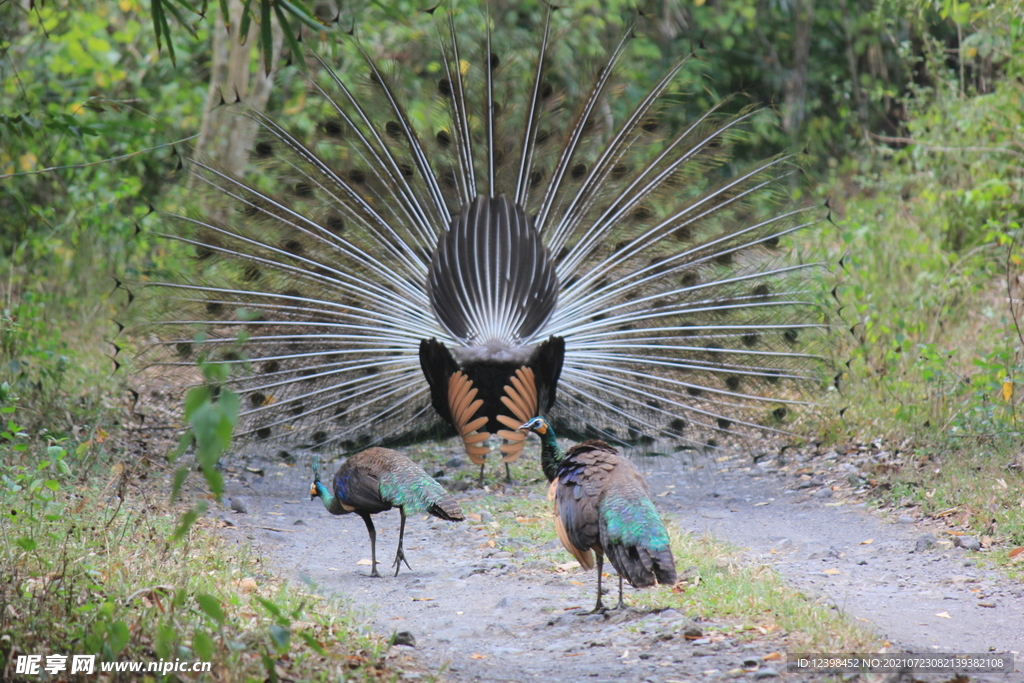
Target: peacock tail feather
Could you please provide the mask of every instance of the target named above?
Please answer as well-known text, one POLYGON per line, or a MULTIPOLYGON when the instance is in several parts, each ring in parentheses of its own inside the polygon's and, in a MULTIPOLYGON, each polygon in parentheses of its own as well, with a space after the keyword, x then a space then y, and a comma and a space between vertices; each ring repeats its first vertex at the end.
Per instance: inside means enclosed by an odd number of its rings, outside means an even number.
MULTIPOLYGON (((222 363, 233 371, 224 384, 244 398, 238 434, 261 442, 346 451, 460 435, 472 457, 483 457, 487 435, 500 434, 506 459, 517 458, 524 442, 513 425, 544 413, 562 435, 670 451, 727 437, 786 433, 793 415, 822 385, 827 321, 814 278, 822 263, 793 256, 790 237, 817 222, 822 211, 813 207, 783 208, 799 172, 793 157, 781 156, 738 170, 730 153, 758 112, 723 103, 690 122, 677 121, 675 106, 693 86, 682 77, 689 55, 679 58, 645 90, 622 76, 635 26, 628 28, 587 83, 572 79, 576 57, 557 37, 572 21, 549 9, 532 50, 486 24, 482 48, 460 38, 474 17, 436 12, 436 45, 427 70, 379 61, 355 38, 360 57, 341 72, 313 54, 301 114, 292 124, 251 109, 239 112, 260 126, 249 169, 239 178, 200 158, 189 163, 194 183, 220 210, 170 213, 159 236, 184 244, 192 253, 196 274, 151 273, 140 286, 175 312, 144 330, 153 341, 144 361, 185 374, 200 359, 222 363), (413 74, 421 77, 416 101, 405 100, 413 74)), ((420 481, 381 484, 423 506, 437 489, 420 481)), ((410 46, 408 55, 426 55, 422 46, 410 46)), ((635 522, 621 517, 622 534, 635 522)))

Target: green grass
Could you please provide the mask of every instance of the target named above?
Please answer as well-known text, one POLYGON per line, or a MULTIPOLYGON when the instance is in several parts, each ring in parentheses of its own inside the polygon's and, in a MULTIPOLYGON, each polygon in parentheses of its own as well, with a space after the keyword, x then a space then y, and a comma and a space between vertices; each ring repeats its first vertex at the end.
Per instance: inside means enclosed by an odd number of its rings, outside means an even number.
POLYGON ((42 438, 15 424, 20 412, 9 400, 2 410, 6 428, 0 431, 0 616, 0 671, 12 671, 17 655, 98 654, 97 663, 119 661, 211 661, 212 671, 189 680, 257 681, 286 679, 300 681, 346 680, 365 681, 392 680, 397 674, 387 666, 387 642, 369 633, 344 605, 310 594, 276 579, 251 552, 227 542, 201 520, 172 541, 185 505, 169 506, 166 488, 150 481, 164 478, 155 463, 117 463, 116 445, 108 452, 99 425, 83 432, 94 436, 72 448, 73 441, 42 438))

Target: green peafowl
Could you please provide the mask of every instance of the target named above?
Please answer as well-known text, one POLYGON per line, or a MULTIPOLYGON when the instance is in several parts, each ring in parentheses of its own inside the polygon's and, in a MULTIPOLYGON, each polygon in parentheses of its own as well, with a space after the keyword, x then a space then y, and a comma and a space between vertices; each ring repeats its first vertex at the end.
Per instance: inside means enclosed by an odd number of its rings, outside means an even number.
POLYGON ((349 457, 340 467, 334 477, 333 490, 320 481, 319 458, 314 458, 314 479, 310 489, 311 500, 319 496, 327 510, 334 515, 356 513, 364 520, 371 542, 371 577, 378 577, 376 554, 376 533, 371 515, 398 507, 401 515, 399 540, 394 564, 396 577, 403 561, 410 568, 403 550, 404 533, 407 514, 425 511, 434 516, 447 521, 463 521, 464 517, 459 505, 446 491, 419 466, 407 457, 388 449, 374 447, 349 457))
POLYGON ((676 580, 676 571, 667 531, 651 500, 646 482, 632 461, 604 442, 593 440, 583 442, 563 452, 556 441, 555 432, 543 417, 536 417, 521 426, 522 430, 534 432, 540 437, 542 445, 542 468, 551 485, 548 496, 554 499, 556 531, 564 547, 588 570, 597 567, 597 600, 594 612, 604 611, 601 588, 603 560, 606 554, 619 575, 619 609, 624 607, 622 588, 623 577, 635 588, 649 587, 656 583, 672 585, 676 580))
POLYGON ((191 275, 148 274, 141 287, 174 313, 148 328, 152 363, 186 369, 202 359, 225 364, 233 371, 225 386, 243 395, 238 434, 261 444, 348 452, 457 435, 482 476, 494 435, 508 476, 526 441, 518 425, 541 413, 563 434, 664 453, 717 445, 725 439, 786 433, 795 413, 821 385, 827 323, 813 273, 823 264, 795 257, 787 239, 820 219, 816 207, 779 208, 799 176, 792 158, 781 155, 738 171, 730 153, 757 111, 726 114, 727 102, 688 122, 680 117, 688 55, 681 56, 645 89, 622 74, 642 72, 629 47, 640 26, 630 24, 589 80, 582 78, 572 41, 558 35, 571 23, 549 5, 530 49, 485 22, 479 45, 465 45, 474 15, 438 12, 420 15, 439 30, 432 56, 411 44, 398 51, 414 64, 381 63, 354 37, 360 61, 348 60, 343 76, 312 54, 300 121, 293 125, 258 111, 243 112, 260 126, 249 172, 237 178, 198 158, 189 163, 197 185, 209 191, 216 211, 169 216, 164 237, 188 244, 198 269, 191 275), (420 87, 414 106, 405 95, 414 76, 420 87))

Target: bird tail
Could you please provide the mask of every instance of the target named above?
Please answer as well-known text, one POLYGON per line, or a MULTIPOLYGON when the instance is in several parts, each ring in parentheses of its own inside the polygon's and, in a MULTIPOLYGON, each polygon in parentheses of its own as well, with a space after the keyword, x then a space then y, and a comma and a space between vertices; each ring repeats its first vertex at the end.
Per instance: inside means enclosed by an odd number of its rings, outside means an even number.
MULTIPOLYGON (((584 87, 570 42, 556 41, 550 4, 536 50, 520 54, 487 24, 484 50, 466 49, 457 37, 469 31, 450 14, 440 20, 436 75, 411 111, 401 70, 379 65, 354 38, 344 80, 314 54, 300 119, 292 128, 256 110, 243 113, 260 128, 247 173, 238 176, 199 158, 190 163, 195 186, 217 210, 184 210, 167 218, 174 228, 156 234, 181 244, 194 266, 190 275, 158 270, 143 273, 139 285, 173 311, 142 331, 154 342, 143 360, 169 369, 182 384, 199 359, 231 371, 222 385, 242 395, 237 435, 263 442, 353 452, 371 445, 399 444, 458 434, 435 410, 420 365, 420 342, 434 339, 451 350, 484 343, 455 323, 464 320, 521 347, 564 338, 564 357, 549 419, 562 436, 647 446, 707 443, 708 435, 784 433, 809 389, 819 390, 827 320, 818 298, 817 259, 786 257, 790 237, 819 220, 817 208, 780 210, 800 178, 794 158, 782 155, 737 172, 729 155, 759 112, 725 102, 690 121, 684 119, 687 56, 677 60, 646 90, 639 93, 627 58, 633 27, 628 28, 584 87), (488 265, 458 291, 477 298, 445 303, 432 300, 431 272, 438 246, 476 198, 506 195, 520 229, 536 231, 533 272, 546 274, 545 305, 525 312, 504 304, 526 301, 518 284, 499 297, 491 285, 504 272, 488 265)), ((499 252, 498 240, 476 246, 499 252)), ((411 45, 403 54, 423 55, 411 45)))
POLYGON ((600 512, 599 530, 602 547, 614 567, 632 586, 640 588, 658 584, 674 584, 676 580, 675 561, 669 543, 668 533, 650 499, 645 496, 638 499, 619 495, 610 491, 602 504, 600 512))
POLYGON ((463 521, 465 518, 463 511, 455 499, 449 496, 447 496, 430 505, 427 509, 427 512, 434 516, 447 521, 463 521))

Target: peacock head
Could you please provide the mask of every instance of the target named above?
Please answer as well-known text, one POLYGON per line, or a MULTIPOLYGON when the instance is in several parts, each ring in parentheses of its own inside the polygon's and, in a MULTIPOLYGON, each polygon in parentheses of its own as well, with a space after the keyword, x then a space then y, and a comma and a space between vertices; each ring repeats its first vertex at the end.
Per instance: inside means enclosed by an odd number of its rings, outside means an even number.
POLYGON ((540 416, 537 416, 520 426, 518 429, 522 431, 531 431, 539 435, 544 435, 550 431, 550 426, 544 418, 540 416))
POLYGON ((311 484, 310 491, 311 500, 319 497, 318 484, 320 484, 320 478, 319 473, 320 469, 319 456, 315 454, 313 461, 314 482, 311 484))

